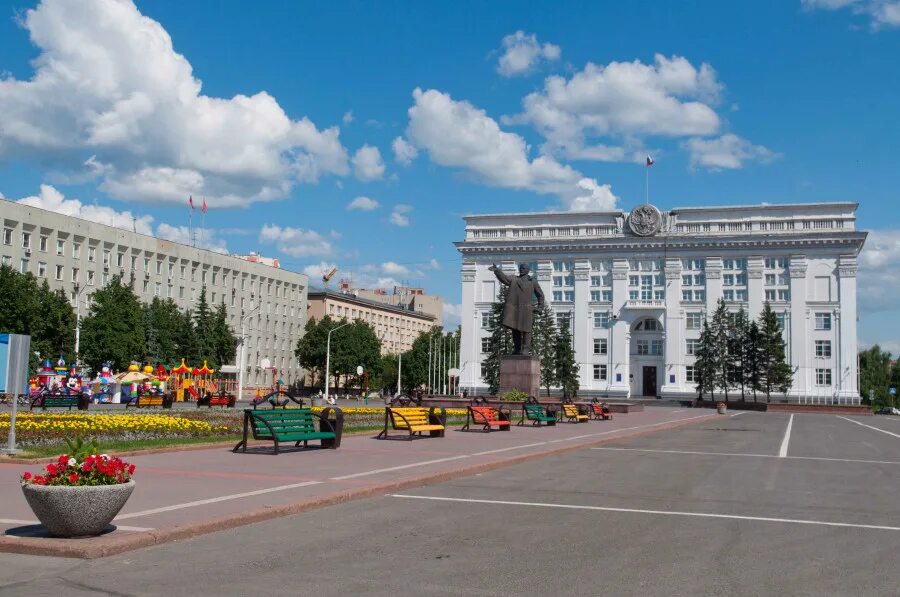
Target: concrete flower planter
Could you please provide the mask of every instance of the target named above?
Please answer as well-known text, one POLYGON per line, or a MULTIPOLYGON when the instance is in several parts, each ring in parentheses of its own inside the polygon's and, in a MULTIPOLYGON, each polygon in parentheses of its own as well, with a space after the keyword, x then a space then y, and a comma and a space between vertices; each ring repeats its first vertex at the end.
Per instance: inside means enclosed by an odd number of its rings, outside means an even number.
POLYGON ((29 505, 39 520, 51 535, 59 537, 77 537, 98 535, 103 532, 127 501, 134 489, 136 483, 132 480, 122 484, 91 486, 46 486, 30 484, 22 486, 23 492, 29 505))

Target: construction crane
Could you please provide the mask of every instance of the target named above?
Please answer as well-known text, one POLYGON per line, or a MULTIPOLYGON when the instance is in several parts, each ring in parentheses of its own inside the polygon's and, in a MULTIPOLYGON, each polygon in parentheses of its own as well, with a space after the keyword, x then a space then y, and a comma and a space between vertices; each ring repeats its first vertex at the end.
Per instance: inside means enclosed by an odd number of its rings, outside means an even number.
POLYGON ((322 280, 326 290, 328 289, 329 282, 336 273, 338 271, 338 267, 332 267, 332 269, 322 277, 322 280))

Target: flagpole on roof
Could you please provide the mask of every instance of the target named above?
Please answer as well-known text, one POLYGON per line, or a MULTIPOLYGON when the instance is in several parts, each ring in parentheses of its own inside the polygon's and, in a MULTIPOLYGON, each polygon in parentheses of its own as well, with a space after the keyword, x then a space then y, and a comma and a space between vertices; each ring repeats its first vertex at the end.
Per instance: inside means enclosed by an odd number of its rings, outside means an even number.
POLYGON ((651 166, 655 163, 651 156, 648 154, 646 158, 645 177, 645 203, 649 205, 649 171, 651 166))
POLYGON ((191 246, 194 247, 194 240, 192 224, 193 207, 192 196, 189 196, 189 209, 190 207, 189 216, 189 235, 191 242, 191 246))

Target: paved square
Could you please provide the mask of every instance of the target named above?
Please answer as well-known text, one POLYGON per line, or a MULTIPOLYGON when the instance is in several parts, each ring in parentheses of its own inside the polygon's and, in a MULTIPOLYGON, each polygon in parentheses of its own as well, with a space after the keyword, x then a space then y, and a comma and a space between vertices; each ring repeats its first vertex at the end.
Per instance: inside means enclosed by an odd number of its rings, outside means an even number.
POLYGON ((900 551, 900 421, 875 417, 842 417, 830 415, 745 413, 702 420, 688 426, 502 468, 485 473, 88 562, 62 559, 0 554, 0 592, 12 595, 72 594, 93 589, 128 594, 182 594, 200 587, 223 594, 268 594, 293 585, 301 594, 394 594, 412 592, 429 594, 638 595, 897 595, 900 579, 895 555, 900 551))

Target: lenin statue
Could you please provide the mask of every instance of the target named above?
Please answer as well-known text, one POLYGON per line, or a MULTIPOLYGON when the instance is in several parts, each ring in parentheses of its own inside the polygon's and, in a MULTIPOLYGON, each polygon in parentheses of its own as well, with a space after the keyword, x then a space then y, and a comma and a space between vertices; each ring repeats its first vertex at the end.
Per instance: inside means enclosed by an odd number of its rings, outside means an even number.
POLYGON ((533 317, 535 311, 541 310, 544 305, 544 295, 536 279, 532 280, 529 274, 529 267, 525 264, 520 264, 518 277, 511 278, 505 274, 495 264, 489 268, 502 284, 509 286, 503 312, 502 325, 512 330, 514 346, 514 354, 531 355, 531 349, 533 317), (532 301, 536 295, 537 305, 532 301))

